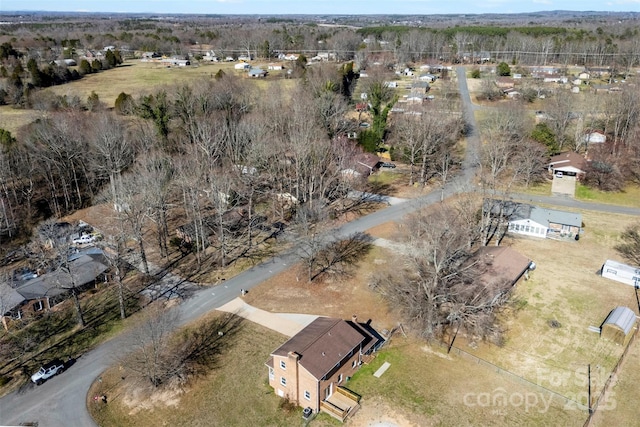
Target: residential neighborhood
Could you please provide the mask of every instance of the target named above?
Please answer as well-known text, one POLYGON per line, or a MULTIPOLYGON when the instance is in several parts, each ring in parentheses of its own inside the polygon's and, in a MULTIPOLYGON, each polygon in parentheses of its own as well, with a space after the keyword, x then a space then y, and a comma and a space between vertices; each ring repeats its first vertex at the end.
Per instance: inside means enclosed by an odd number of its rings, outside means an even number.
POLYGON ((78 426, 237 425, 392 427, 439 425, 633 425, 638 410, 629 398, 638 384, 640 293, 640 190, 639 51, 633 41, 640 15, 634 12, 560 12, 405 15, 345 14, 225 14, 203 9, 202 13, 0 11, 0 263, 0 425, 78 426))

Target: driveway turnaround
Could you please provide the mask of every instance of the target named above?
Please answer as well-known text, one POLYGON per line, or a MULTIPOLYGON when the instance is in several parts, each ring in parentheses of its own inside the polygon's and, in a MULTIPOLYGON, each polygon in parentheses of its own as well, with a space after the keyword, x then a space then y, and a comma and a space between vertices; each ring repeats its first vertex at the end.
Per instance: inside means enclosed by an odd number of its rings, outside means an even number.
POLYGON ((218 308, 217 310, 234 314, 261 325, 287 336, 291 337, 315 320, 319 316, 313 315, 289 313, 272 313, 252 306, 246 303, 241 298, 237 298, 218 308))

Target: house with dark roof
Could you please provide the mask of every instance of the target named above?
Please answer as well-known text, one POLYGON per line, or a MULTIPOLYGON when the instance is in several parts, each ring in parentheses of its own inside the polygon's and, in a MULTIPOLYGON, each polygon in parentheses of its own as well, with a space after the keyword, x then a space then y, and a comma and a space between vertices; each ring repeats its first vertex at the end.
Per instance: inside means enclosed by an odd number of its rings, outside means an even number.
POLYGON ((472 258, 473 262, 480 262, 486 266, 480 278, 486 282, 499 278, 505 280, 510 286, 514 286, 532 267, 532 260, 526 257, 508 246, 483 246, 476 252, 472 258))
POLYGON ((319 317, 273 352, 267 362, 269 383, 279 397, 286 398, 300 406, 310 408, 315 414, 321 410, 343 421, 347 416, 358 408, 359 396, 343 386, 365 360, 384 343, 384 339, 371 327, 370 322, 360 324, 355 316, 349 321, 335 318, 319 317))
POLYGON ((574 176, 578 179, 584 175, 586 170, 587 161, 584 156, 572 151, 553 156, 550 160, 548 166, 548 171, 555 176, 557 172, 561 172, 562 176, 574 176))
POLYGON ((71 255, 68 260, 68 271, 60 268, 32 279, 19 283, 14 287, 0 287, 0 317, 6 329, 7 318, 19 319, 26 315, 48 310, 57 304, 65 300, 74 287, 81 290, 102 279, 109 268, 109 264, 102 251, 96 248, 88 248, 90 249, 71 255))

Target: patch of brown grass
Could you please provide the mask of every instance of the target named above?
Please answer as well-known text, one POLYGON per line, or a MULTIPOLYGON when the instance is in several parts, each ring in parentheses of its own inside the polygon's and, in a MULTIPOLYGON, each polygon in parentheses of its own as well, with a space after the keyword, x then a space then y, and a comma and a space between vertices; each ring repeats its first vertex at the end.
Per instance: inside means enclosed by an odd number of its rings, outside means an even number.
MULTIPOLYGON (((99 426, 175 426, 180 425, 197 427, 222 426, 290 426, 299 423, 301 413, 299 409, 290 412, 279 408, 281 400, 267 384, 268 371, 264 364, 271 351, 287 339, 283 336, 258 325, 246 321, 244 326, 233 338, 233 342, 220 357, 218 367, 205 376, 193 381, 184 388, 171 387, 153 390, 135 381, 128 371, 115 366, 102 374, 101 381, 96 381, 89 390, 87 406, 99 426), (94 396, 107 395, 107 403, 93 400, 94 396)), ((332 425, 320 421, 319 426, 332 425)))

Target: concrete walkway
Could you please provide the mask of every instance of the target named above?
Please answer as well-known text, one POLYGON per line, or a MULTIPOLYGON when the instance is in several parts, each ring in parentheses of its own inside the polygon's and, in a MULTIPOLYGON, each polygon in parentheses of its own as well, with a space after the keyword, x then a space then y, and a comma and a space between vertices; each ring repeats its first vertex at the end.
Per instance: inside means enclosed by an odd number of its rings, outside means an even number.
POLYGON ((290 337, 296 334, 316 319, 319 316, 313 315, 289 313, 273 313, 251 306, 245 302, 239 297, 218 308, 217 310, 234 314, 290 337))

